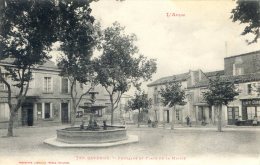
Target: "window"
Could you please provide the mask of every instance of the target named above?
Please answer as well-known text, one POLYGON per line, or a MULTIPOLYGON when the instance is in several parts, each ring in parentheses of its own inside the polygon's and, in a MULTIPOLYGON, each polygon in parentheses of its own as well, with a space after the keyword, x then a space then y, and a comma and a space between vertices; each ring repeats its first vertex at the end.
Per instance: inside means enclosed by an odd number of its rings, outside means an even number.
POLYGON ((178 110, 176 110, 176 120, 180 120, 180 111, 178 110))
POLYGON ((228 119, 238 119, 239 115, 239 107, 229 107, 227 108, 228 112, 228 119))
POLYGON ((45 93, 49 93, 52 92, 52 78, 50 77, 44 77, 44 91, 45 93))
POLYGON ((242 90, 241 89, 239 84, 234 84, 235 91, 239 93, 241 93, 242 90))
POLYGON ((257 110, 257 118, 259 122, 260 120, 260 107, 258 105, 257 110))
POLYGON ((205 114, 205 110, 203 106, 198 106, 198 119, 199 121, 206 120, 205 114))
POLYGON ((247 84, 247 92, 248 94, 252 94, 252 85, 251 84, 247 84))
MULTIPOLYGON (((3 81, 0 81, 0 90, 7 90, 7 86, 5 85, 3 81)), ((4 80, 5 79, 7 78, 7 74, 3 73, 4 80)))
POLYGON ((256 112, 256 108, 254 107, 247 107, 247 114, 248 120, 253 120, 255 116, 257 116, 256 112))
POLYGON ((243 69, 241 68, 236 68, 236 75, 242 75, 243 73, 243 69))
POLYGON ((260 107, 259 106, 255 107, 256 106, 252 107, 248 107, 246 108, 247 112, 246 110, 247 114, 247 119, 249 120, 253 120, 255 116, 259 119, 257 120, 260 120, 260 107))
POLYGON ((0 121, 8 121, 10 116, 10 112, 9 107, 7 103, 0 103, 0 121))
POLYGON ((98 117, 102 117, 102 110, 98 110, 97 112, 96 110, 96 114, 98 117))
POLYGON ((68 78, 61 78, 61 92, 64 93, 69 93, 69 82, 68 78))
POLYGON ((44 119, 48 119, 52 118, 53 114, 52 116, 52 103, 36 103, 37 117, 37 119, 42 119, 40 118, 44 119))
POLYGON ((199 93, 198 102, 206 102, 204 97, 204 93, 208 91, 208 89, 202 88, 200 88, 199 93))
POLYGON ((235 76, 245 74, 242 72, 244 72, 242 67, 240 65, 240 68, 238 64, 233 64, 233 75, 235 76))
POLYGON ((42 117, 42 103, 38 103, 36 104, 37 110, 37 119, 41 119, 42 117))

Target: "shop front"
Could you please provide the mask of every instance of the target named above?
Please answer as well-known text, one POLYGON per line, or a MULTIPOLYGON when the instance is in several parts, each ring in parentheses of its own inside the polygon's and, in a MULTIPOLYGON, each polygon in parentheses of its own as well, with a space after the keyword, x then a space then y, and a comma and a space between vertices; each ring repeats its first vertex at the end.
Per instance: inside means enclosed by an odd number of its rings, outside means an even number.
POLYGON ((260 100, 259 98, 257 99, 248 99, 242 100, 242 120, 247 122, 245 123, 248 125, 252 125, 253 120, 258 120, 259 123, 260 119, 260 100))
POLYGON ((198 123, 199 124, 204 125, 208 124, 212 124, 213 123, 214 115, 213 111, 208 104, 204 103, 198 103, 195 105, 196 115, 196 120, 198 123))

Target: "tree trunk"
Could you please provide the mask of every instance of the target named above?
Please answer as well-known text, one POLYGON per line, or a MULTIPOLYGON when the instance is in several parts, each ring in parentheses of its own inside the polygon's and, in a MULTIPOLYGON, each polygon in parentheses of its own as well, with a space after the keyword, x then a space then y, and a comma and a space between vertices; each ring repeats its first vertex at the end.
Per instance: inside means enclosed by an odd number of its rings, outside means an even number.
POLYGON ((113 111, 112 109, 111 116, 111 126, 115 125, 114 124, 114 116, 113 111))
POLYGON ((138 109, 138 129, 140 126, 140 109, 138 109))
POLYGON ((155 109, 155 121, 158 121, 157 112, 155 109))
POLYGON ((115 125, 114 124, 114 104, 112 102, 111 107, 111 126, 115 125))
POLYGON ((175 112, 174 114, 175 110, 175 106, 174 104, 172 111, 172 117, 171 130, 175 129, 174 128, 174 122, 175 112))
POLYGON ((222 130, 222 105, 218 105, 218 131, 221 132, 222 130))
POLYGON ((13 128, 14 122, 16 115, 17 112, 21 106, 23 101, 23 98, 19 97, 18 96, 17 102, 18 103, 13 106, 11 103, 11 99, 9 98, 8 97, 9 102, 8 100, 9 103, 8 103, 11 115, 10 113, 10 117, 8 125, 8 130, 7 135, 8 137, 12 137, 13 135, 13 128))
POLYGON ((211 113, 211 119, 210 117, 211 124, 215 124, 214 123, 213 120, 214 122, 212 115, 213 117, 213 110, 211 105, 209 105, 209 110, 211 113))
POLYGON ((73 111, 71 111, 71 126, 74 126, 75 124, 75 118, 76 116, 74 112, 74 108, 73 106, 73 111))
POLYGON ((166 125, 165 118, 165 110, 163 108, 163 127, 164 129, 166 125))
POLYGON ((71 118, 71 126, 74 126, 75 125, 76 117, 76 110, 77 112, 76 102, 75 98, 72 98, 72 105, 71 118))
POLYGON ((16 110, 12 108, 10 111, 11 111, 11 113, 8 125, 8 130, 7 135, 8 137, 12 137, 13 135, 13 126, 16 114, 15 111, 16 110))

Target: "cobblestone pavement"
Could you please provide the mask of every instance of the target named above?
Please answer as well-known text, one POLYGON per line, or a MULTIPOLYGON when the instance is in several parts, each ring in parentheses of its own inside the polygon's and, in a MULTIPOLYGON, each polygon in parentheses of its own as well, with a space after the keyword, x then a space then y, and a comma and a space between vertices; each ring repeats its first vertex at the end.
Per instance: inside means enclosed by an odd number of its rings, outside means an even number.
POLYGON ((6 163, 13 164, 86 164, 90 163, 99 164, 105 163, 124 164, 135 162, 154 164, 181 164, 228 164, 232 163, 237 164, 260 164, 260 127, 227 127, 223 128, 223 132, 217 132, 215 127, 177 127, 173 131, 168 127, 150 128, 143 126, 139 128, 132 126, 128 126, 128 134, 139 135, 139 142, 120 146, 105 148, 71 148, 65 149, 57 148, 43 144, 43 140, 56 136, 56 130, 67 126, 57 126, 55 127, 22 127, 14 130, 16 136, 11 138, 3 137, 7 134, 5 129, 0 130, 0 164, 6 163))

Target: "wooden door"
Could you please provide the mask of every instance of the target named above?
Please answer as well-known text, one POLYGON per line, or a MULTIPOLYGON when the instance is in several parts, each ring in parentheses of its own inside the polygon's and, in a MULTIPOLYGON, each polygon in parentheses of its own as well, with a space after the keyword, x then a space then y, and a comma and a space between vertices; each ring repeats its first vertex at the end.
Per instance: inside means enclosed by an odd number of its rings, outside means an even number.
POLYGON ((61 103, 61 117, 62 123, 69 123, 69 118, 68 107, 68 103, 61 103))
POLYGON ((228 125, 235 125, 236 123, 236 119, 238 119, 239 113, 239 108, 237 107, 228 107, 228 125))

